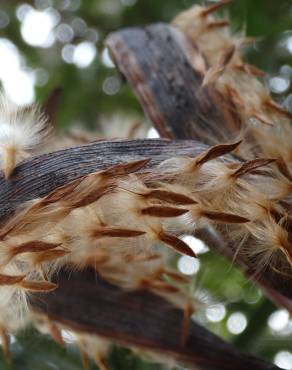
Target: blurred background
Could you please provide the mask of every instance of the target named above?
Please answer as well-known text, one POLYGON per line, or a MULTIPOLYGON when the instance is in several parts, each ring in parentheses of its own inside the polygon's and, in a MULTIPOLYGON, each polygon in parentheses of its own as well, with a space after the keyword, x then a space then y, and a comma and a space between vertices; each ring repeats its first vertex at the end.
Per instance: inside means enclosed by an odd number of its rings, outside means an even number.
MULTIPOLYGON (((116 71, 107 51, 104 47, 104 40, 108 33, 122 27, 143 25, 159 21, 169 21, 179 12, 198 2, 193 0, 38 0, 32 1, 0 0, 0 82, 11 99, 20 105, 46 101, 49 96, 59 97, 58 109, 53 112, 57 130, 61 132, 86 128, 107 135, 119 136, 119 132, 131 131, 141 122, 137 135, 153 137, 157 134, 145 117, 135 97, 116 71)), ((196 315, 196 319, 215 333, 238 346, 241 350, 255 353, 273 362, 284 369, 292 369, 292 322, 287 311, 275 307, 235 269, 222 258, 210 253, 207 247, 195 237, 187 236, 187 241, 200 256, 198 261, 185 256, 179 258, 175 263, 181 272, 192 277, 194 294, 201 297, 207 308, 196 315)), ((233 32, 245 31, 247 35, 257 37, 258 41, 248 52, 247 59, 267 72, 265 82, 276 100, 292 112, 292 0, 235 0, 229 8, 233 32)), ((62 333, 67 345, 65 349, 59 348, 50 338, 30 328, 12 339, 12 364, 6 364, 1 354, 0 369, 58 370, 81 370, 82 366, 73 334, 68 331, 62 333)), ((114 347, 110 355, 109 361, 113 369, 142 370, 164 369, 161 365, 143 362, 127 350, 114 347)))

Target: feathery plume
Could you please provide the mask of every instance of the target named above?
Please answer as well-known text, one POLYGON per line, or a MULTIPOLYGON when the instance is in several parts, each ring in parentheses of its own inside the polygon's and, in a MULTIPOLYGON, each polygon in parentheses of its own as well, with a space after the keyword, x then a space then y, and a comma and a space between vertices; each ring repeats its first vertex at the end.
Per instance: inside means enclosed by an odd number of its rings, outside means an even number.
POLYGON ((7 98, 2 91, 0 93, 0 153, 1 165, 6 179, 9 178, 17 164, 28 157, 37 150, 40 145, 44 143, 50 133, 50 127, 44 115, 42 114, 37 106, 19 107, 7 98))

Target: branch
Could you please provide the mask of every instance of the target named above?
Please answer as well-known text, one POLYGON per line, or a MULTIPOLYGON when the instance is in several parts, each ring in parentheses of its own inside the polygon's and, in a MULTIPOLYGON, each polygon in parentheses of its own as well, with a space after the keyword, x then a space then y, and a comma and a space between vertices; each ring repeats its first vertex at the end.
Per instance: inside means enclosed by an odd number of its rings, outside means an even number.
POLYGON ((143 28, 131 28, 112 33, 107 39, 106 43, 117 66, 128 82, 137 96, 144 110, 156 127, 161 137, 176 139, 194 139, 210 145, 222 143, 232 137, 233 132, 238 132, 241 126, 240 119, 236 113, 233 105, 220 93, 212 86, 208 86, 203 89, 201 87, 203 76, 191 66, 190 60, 197 57, 197 52, 186 37, 177 29, 166 24, 160 23, 143 28))
POLYGON ((93 270, 88 269, 81 272, 70 272, 62 270, 55 279, 59 286, 56 291, 45 295, 34 296, 31 303, 35 311, 47 314, 49 318, 65 325, 79 332, 96 334, 123 345, 141 348, 172 359, 187 366, 196 367, 206 370, 247 370, 251 369, 264 370, 278 369, 278 367, 267 363, 252 356, 241 353, 231 345, 226 343, 196 323, 191 321, 189 335, 186 343, 183 347, 180 342, 183 317, 183 312, 173 306, 162 298, 146 291, 136 291, 128 292, 106 282, 96 275, 93 270))

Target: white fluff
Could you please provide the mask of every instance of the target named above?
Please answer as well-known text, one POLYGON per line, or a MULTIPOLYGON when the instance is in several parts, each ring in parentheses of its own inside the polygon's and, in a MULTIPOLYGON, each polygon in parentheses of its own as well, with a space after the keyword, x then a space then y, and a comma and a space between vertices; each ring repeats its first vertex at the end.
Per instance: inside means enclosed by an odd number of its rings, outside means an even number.
POLYGON ((47 137, 50 131, 48 123, 44 115, 42 114, 37 106, 18 107, 17 105, 12 102, 1 92, 0 95, 0 162, 6 178, 10 176, 15 167, 18 163, 32 154, 47 137))

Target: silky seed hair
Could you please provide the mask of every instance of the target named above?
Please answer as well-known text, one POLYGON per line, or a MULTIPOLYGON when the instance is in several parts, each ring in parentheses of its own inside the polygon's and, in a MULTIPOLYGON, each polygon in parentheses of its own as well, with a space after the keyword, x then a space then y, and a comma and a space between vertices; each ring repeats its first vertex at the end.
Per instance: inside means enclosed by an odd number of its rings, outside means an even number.
POLYGON ((5 177, 8 179, 18 163, 36 153, 40 146, 44 145, 51 132, 51 127, 45 116, 36 105, 20 107, 13 103, 1 90, 0 95, 0 164, 4 172, 5 177))
MULTIPOLYGON (((80 178, 55 190, 46 196, 30 202, 15 214, 0 230, 0 286, 1 296, 0 325, 3 333, 16 330, 30 320, 35 320, 27 302, 27 295, 34 291, 46 292, 56 288, 56 284, 50 282, 52 276, 63 264, 79 270, 91 265, 105 279, 118 285, 124 289, 147 289, 161 295, 184 310, 186 318, 182 326, 182 344, 187 336, 187 325, 190 315, 200 307, 200 302, 188 293, 189 280, 168 266, 169 256, 175 253, 196 257, 194 252, 183 240, 181 236, 194 233, 198 228, 207 227, 226 234, 236 250, 236 254, 255 259, 259 270, 268 265, 282 273, 291 272, 292 251, 291 240, 291 141, 290 114, 272 100, 261 80, 262 72, 244 62, 241 55, 242 46, 251 41, 241 36, 233 36, 226 27, 229 22, 215 17, 214 12, 230 1, 225 0, 208 7, 196 6, 181 14, 173 21, 173 25, 179 28, 195 43, 199 53, 193 61, 195 69, 202 73, 202 89, 211 84, 230 100, 241 119, 242 127, 236 138, 226 138, 226 142, 213 146, 195 158, 183 157, 171 158, 144 173, 144 168, 150 159, 121 164, 80 178)), ((34 141, 25 140, 19 153, 32 149, 35 143, 42 142, 39 135, 34 141)), ((33 134, 43 131, 44 123, 39 123, 33 134)), ((58 338, 56 328, 50 324, 52 335, 58 338)), ((32 119, 25 127, 33 127, 32 119)), ((87 347, 81 343, 81 348, 87 347)))

